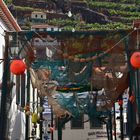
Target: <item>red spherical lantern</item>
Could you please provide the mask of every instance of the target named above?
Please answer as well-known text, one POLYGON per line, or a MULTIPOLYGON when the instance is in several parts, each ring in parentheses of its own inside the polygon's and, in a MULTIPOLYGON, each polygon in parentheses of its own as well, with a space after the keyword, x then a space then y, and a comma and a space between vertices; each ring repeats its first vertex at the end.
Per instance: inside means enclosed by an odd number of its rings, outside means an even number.
POLYGON ((118 100, 118 103, 120 106, 123 105, 123 100, 118 100))
POLYGON ((17 60, 13 60, 11 63, 10 68, 11 73, 16 74, 14 75, 19 75, 24 74, 26 67, 25 62, 24 64, 23 60, 19 60, 21 59, 17 60))
POLYGON ((134 52, 131 57, 130 60, 131 65, 135 68, 140 68, 140 52, 134 52))

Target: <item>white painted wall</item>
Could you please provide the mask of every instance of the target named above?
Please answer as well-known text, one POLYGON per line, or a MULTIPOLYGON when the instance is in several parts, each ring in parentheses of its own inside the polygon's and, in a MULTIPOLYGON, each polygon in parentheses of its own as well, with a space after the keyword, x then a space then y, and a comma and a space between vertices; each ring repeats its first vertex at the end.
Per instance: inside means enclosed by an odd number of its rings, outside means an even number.
MULTIPOLYGON (((9 122, 8 125, 8 138, 12 140, 18 139, 19 140, 24 140, 25 132, 24 133, 25 129, 25 114, 22 112, 18 110, 17 111, 16 98, 16 89, 15 87, 17 86, 13 86, 12 93, 11 91, 12 97, 12 101, 9 112, 8 117, 9 122)), ((4 58, 3 53, 4 55, 5 43, 5 35, 4 31, 9 31, 4 24, 0 18, 0 59, 1 59, 2 59, 4 58)), ((1 60, 0 61, 0 83, 2 82, 3 70, 3 63, 1 63, 1 60)), ((13 74, 13 77, 11 77, 12 81, 15 83, 16 78, 13 74)), ((0 101, 1 99, 1 89, 0 91, 0 101)))
MULTIPOLYGON (((4 58, 3 57, 3 52, 5 44, 4 33, 5 28, 6 29, 4 25, 0 19, 0 59, 4 58)), ((0 63, 0 84, 2 82, 3 68, 3 63, 0 63)), ((1 103, 1 90, 0 92, 0 105, 1 103)))
MULTIPOLYGON (((3 52, 5 44, 4 34, 4 30, 6 30, 5 26, 4 25, 0 19, 0 59, 4 58, 3 57, 3 52)), ((1 63, 0 66, 0 82, 2 78, 3 68, 2 70, 3 63, 1 63)))
MULTIPOLYGON (((72 122, 68 122, 67 124, 66 122, 65 129, 63 131, 62 137, 63 135, 63 140, 98 140, 96 139, 101 140, 107 140, 107 136, 105 124, 102 129, 90 129, 90 125, 89 122, 84 123, 84 129, 71 129, 71 125, 70 123, 72 122)), ((54 131, 54 140, 57 140, 57 131, 54 131)))

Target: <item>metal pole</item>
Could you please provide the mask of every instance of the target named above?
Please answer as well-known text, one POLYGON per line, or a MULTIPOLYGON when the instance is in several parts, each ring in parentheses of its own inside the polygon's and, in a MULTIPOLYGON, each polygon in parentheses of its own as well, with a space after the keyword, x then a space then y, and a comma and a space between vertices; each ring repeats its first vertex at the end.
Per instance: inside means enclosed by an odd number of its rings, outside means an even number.
POLYGON ((116 135, 116 113, 115 102, 113 107, 114 111, 114 136, 115 140, 117 140, 116 135))
POLYGON ((5 48, 4 57, 5 61, 4 62, 4 66, 2 82, 2 88, 1 103, 0 118, 0 140, 5 140, 6 138, 6 132, 7 126, 6 128, 7 122, 7 100, 9 89, 8 90, 8 85, 7 81, 9 80, 9 59, 8 55, 9 41, 9 36, 7 32, 5 34, 5 48))
MULTIPOLYGON (((125 38, 125 45, 126 59, 128 66, 129 72, 130 70, 129 75, 130 73, 129 78, 129 96, 133 95, 132 94, 133 84, 134 84, 133 82, 135 78, 134 76, 134 72, 130 63, 130 53, 131 55, 129 48, 128 49, 129 45, 128 46, 130 38, 128 36, 126 40, 125 38)), ((128 103, 127 118, 127 122, 128 124, 127 129, 128 135, 130 139, 130 140, 132 139, 132 135, 131 137, 132 134, 133 128, 134 119, 134 115, 133 111, 134 112, 133 108, 133 104, 129 102, 128 103)))
MULTIPOLYGON (((123 132, 123 106, 124 105, 120 104, 120 124, 121 136, 121 140, 123 140, 124 137, 123 132)), ((121 99, 122 101, 122 96, 121 99)))
POLYGON ((109 130, 108 123, 107 121, 106 126, 107 136, 108 140, 110 140, 109 134, 109 130))
POLYGON ((58 124, 58 140, 62 140, 62 124, 60 118, 58 116, 58 122, 57 120, 58 124))
POLYGON ((110 140, 113 140, 112 133, 112 115, 110 111, 109 116, 109 124, 110 136, 110 140))
MULTIPOLYGON (((25 104, 30 105, 30 74, 28 70, 27 73, 27 103, 25 104)), ((29 117, 30 116, 26 115, 26 131, 25 129, 26 134, 24 135, 26 135, 26 139, 28 140, 29 134, 29 129, 30 131, 29 124, 29 120, 30 122, 29 117)))
MULTIPOLYGON (((41 120, 43 120, 42 115, 42 111, 40 114, 40 140, 42 140, 42 134, 43 130, 42 129, 43 125, 43 121, 41 120)), ((41 108, 43 105, 43 101, 41 97, 40 98, 40 104, 41 108)))
MULTIPOLYGON (((51 126, 53 129, 53 110, 51 105, 51 126)), ((53 130, 51 133, 51 140, 53 140, 53 130)))

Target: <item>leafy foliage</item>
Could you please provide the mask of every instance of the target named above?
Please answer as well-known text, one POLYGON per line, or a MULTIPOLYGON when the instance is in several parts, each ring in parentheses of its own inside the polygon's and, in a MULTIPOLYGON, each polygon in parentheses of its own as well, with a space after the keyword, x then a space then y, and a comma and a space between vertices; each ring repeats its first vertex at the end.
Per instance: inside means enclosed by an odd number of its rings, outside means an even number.
MULTIPOLYGON (((56 25, 60 27, 64 27, 62 28, 66 30, 71 30, 74 28, 77 30, 103 30, 124 29, 128 29, 132 28, 132 24, 134 20, 140 19, 140 13, 139 15, 140 9, 140 0, 109 0, 105 1, 101 0, 77 0, 73 1, 70 1, 80 5, 80 3, 85 3, 87 4, 87 8, 99 14, 101 14, 109 20, 111 22, 108 22, 104 24, 99 24, 99 22, 90 23, 88 22, 84 19, 80 20, 77 18, 75 18, 77 13, 74 13, 72 10, 72 18, 60 19, 56 18, 49 20, 47 18, 46 23, 47 23, 51 25, 56 25)), ((18 12, 27 11, 31 11, 29 12, 36 11, 41 11, 46 12, 46 9, 42 9, 30 7, 27 4, 27 7, 17 6, 15 6, 15 7, 18 12)), ((48 2, 48 4, 55 5, 56 11, 57 13, 57 10, 61 10, 57 6, 57 4, 65 6, 65 4, 69 1, 61 0, 61 4, 59 0, 42 0, 40 1, 48 2), (62 3, 63 1, 63 5, 62 3)), ((12 0, 6 0, 4 1, 8 4, 12 4, 12 0)), ((83 11, 80 11, 79 15, 81 14, 83 17, 82 12, 83 11)), ((34 1, 36 2, 36 0, 31 0, 34 1)), ((67 13, 62 13, 65 14, 67 13)), ((87 16, 88 18, 88 13, 87 16)))
POLYGON ((98 23, 92 24, 88 24, 74 21, 70 20, 52 19, 54 20, 51 20, 47 23, 49 24, 61 27, 65 27, 62 29, 67 30, 72 30, 74 28, 76 30, 111 30, 126 29, 130 29, 131 27, 131 25, 127 25, 120 22, 112 23, 101 25, 98 23))

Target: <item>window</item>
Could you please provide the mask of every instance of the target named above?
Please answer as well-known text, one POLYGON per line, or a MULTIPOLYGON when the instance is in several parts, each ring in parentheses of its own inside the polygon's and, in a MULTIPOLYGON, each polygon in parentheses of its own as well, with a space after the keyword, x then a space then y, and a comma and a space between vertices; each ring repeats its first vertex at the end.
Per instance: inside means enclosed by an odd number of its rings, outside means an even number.
POLYGON ((71 129, 84 129, 84 122, 83 124, 84 116, 82 115, 78 118, 72 118, 71 123, 71 129))
POLYGON ((41 18, 43 18, 43 15, 41 15, 41 18))
POLYGON ((90 120, 90 128, 93 129, 95 128, 102 129, 102 122, 98 119, 93 119, 95 120, 90 120))
POLYGON ((37 18, 37 15, 34 16, 37 18))

